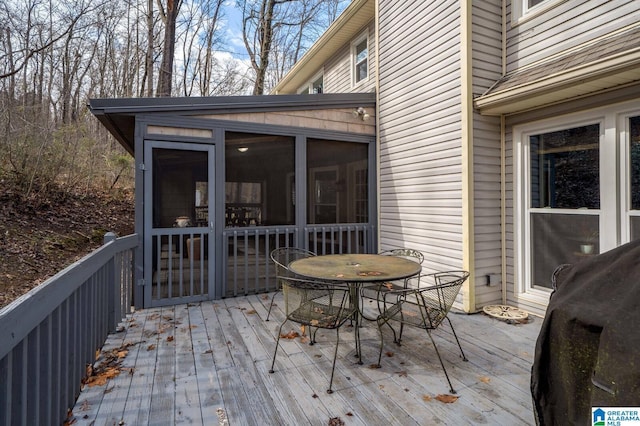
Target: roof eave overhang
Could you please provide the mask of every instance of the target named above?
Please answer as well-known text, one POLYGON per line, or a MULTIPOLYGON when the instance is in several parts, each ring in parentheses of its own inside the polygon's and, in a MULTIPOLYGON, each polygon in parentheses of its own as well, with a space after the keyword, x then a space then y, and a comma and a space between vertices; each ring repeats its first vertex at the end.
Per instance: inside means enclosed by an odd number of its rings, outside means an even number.
POLYGON ((537 109, 587 96, 605 92, 626 86, 640 83, 640 49, 638 49, 566 70, 523 84, 503 90, 498 90, 479 97, 474 100, 474 106, 482 115, 509 115, 537 109))
POLYGON ((354 0, 341 14, 277 84, 271 92, 275 94, 289 94, 296 93, 299 88, 313 77, 330 58, 350 40, 357 36, 362 29, 375 17, 375 0, 354 0))
POLYGON ((90 99, 87 106, 95 116, 130 154, 134 154, 135 117, 139 115, 157 115, 190 116, 212 114, 243 113, 277 111, 312 110, 339 108, 349 108, 374 106, 376 101, 375 93, 341 93, 337 94, 282 95, 209 97, 157 98, 128 98, 90 99))

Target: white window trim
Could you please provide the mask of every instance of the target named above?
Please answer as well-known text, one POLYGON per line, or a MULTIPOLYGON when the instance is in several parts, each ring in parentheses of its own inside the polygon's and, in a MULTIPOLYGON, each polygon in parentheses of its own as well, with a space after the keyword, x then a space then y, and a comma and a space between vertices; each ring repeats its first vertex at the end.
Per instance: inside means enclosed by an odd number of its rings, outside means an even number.
POLYGON ((511 23, 514 27, 522 24, 547 12, 551 9, 554 8, 560 4, 565 2, 568 0, 547 0, 529 9, 526 5, 527 0, 512 0, 512 4, 511 23))
MULTIPOLYGON (((303 85, 298 88, 297 93, 298 94, 313 94, 313 84, 320 76, 324 77, 324 70, 321 70, 313 76, 303 85)), ((324 86, 324 82, 323 80, 323 84, 324 86)))
POLYGON ((371 52, 369 42, 369 38, 368 29, 351 42, 350 53, 351 51, 351 86, 356 87, 364 84, 369 81, 370 76, 371 72, 371 52), (366 40, 367 46, 367 77, 357 82, 356 81, 356 51, 357 45, 361 43, 364 40, 366 40))
POLYGON ((620 196, 622 200, 620 215, 620 231, 622 239, 620 243, 625 243, 631 241, 630 217, 636 217, 640 216, 640 210, 631 210, 631 206, 629 172, 629 161, 630 157, 629 142, 630 135, 629 122, 630 117, 640 117, 640 111, 636 104, 633 107, 625 111, 620 112, 618 115, 617 127, 619 135, 620 153, 621 157, 620 166, 620 196))
MULTIPOLYGON (((518 298, 538 304, 547 305, 551 289, 532 286, 530 281, 531 273, 531 246, 527 243, 531 240, 530 229, 530 210, 542 211, 545 209, 530 209, 528 201, 530 197, 530 180, 528 140, 529 136, 593 124, 600 124, 600 153, 601 165, 603 161, 603 157, 608 155, 604 148, 606 143, 605 133, 606 129, 605 121, 601 112, 594 112, 587 114, 575 114, 517 126, 513 130, 513 146, 515 157, 514 166, 514 244, 516 260, 515 265, 515 291, 518 298)), ((600 214, 600 229, 604 231, 603 222, 605 221, 602 206, 606 206, 609 201, 601 198, 601 208, 589 213, 600 214)), ((553 209, 555 213, 575 213, 574 209, 553 209)), ((605 171, 601 167, 600 174, 601 185, 605 184, 604 179, 605 171)), ((611 148, 615 150, 615 140, 611 148)), ((609 175, 617 175, 608 171, 609 175)))
MULTIPOLYGON (((546 120, 518 125, 513 127, 514 199, 514 241, 515 279, 514 288, 515 296, 522 300, 547 305, 551 289, 532 288, 528 280, 531 275, 530 254, 529 215, 528 202, 530 189, 528 137, 532 135, 597 123, 601 126, 600 147, 600 180, 601 188, 613 188, 617 190, 601 190, 601 208, 592 212, 600 215, 601 253, 630 241, 629 216, 640 216, 640 211, 630 211, 629 153, 628 141, 629 135, 629 117, 640 116, 637 99, 592 110, 570 114, 546 120)), ((564 212, 558 208, 557 213, 564 212)))

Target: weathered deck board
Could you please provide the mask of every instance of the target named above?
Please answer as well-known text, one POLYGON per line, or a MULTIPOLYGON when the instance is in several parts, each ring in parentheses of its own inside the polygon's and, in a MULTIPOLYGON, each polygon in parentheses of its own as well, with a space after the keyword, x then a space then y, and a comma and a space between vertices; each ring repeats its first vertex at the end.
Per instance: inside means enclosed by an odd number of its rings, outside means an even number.
MULTIPOLYGON (((356 363, 353 326, 345 326, 340 332, 340 342, 332 395, 326 393, 336 336, 333 330, 319 330, 317 345, 311 346, 299 339, 281 339, 273 374, 269 374, 275 345, 275 337, 284 315, 282 294, 277 294, 270 321, 265 321, 271 298, 271 293, 216 301, 139 311, 123 323, 125 331, 110 335, 103 352, 131 344, 121 364, 122 372, 102 386, 85 386, 72 410, 77 424, 111 425, 178 424, 207 425, 326 425, 332 417, 339 417, 348 425, 497 424, 534 425, 529 388, 530 369, 541 320, 537 318, 526 324, 512 325, 481 315, 452 315, 451 319, 469 361, 463 362, 448 325, 436 331, 434 336, 459 399, 449 405, 436 400, 436 396, 449 393, 447 383, 430 341, 423 330, 405 329, 402 346, 395 345, 389 328, 384 330, 385 344, 381 369, 371 368, 378 361, 379 337, 375 323, 365 321, 360 330, 362 344, 363 366, 356 363)), ((288 323, 282 331, 300 330, 296 324, 288 323)))

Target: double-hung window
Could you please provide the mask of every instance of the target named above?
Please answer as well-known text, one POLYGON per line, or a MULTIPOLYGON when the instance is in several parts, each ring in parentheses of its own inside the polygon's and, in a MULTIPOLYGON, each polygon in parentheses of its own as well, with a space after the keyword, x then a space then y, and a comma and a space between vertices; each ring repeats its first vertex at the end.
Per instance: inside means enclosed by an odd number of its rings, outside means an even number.
POLYGON ((525 21, 542 14, 566 0, 512 0, 512 24, 517 24, 525 21))
POLYGON ((633 240, 640 239, 640 112, 635 103, 631 102, 584 113, 578 113, 535 123, 519 125, 514 128, 515 204, 516 273, 519 292, 533 300, 546 301, 552 285, 551 276, 557 266, 564 263, 575 263, 633 240))
POLYGON ((359 83, 368 79, 369 71, 369 57, 368 34, 366 31, 351 44, 352 60, 352 80, 354 86, 359 84, 359 83))

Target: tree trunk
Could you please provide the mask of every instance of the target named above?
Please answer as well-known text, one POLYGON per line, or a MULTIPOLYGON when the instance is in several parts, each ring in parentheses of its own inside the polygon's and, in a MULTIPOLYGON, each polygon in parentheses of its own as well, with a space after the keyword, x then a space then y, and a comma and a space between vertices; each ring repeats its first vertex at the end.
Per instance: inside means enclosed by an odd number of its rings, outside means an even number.
POLYGON ((175 31, 176 21, 179 10, 181 4, 181 0, 167 0, 164 41, 163 48, 163 52, 161 64, 159 71, 158 87, 156 94, 157 97, 167 97, 171 96, 172 88, 173 66, 175 47, 175 31))

